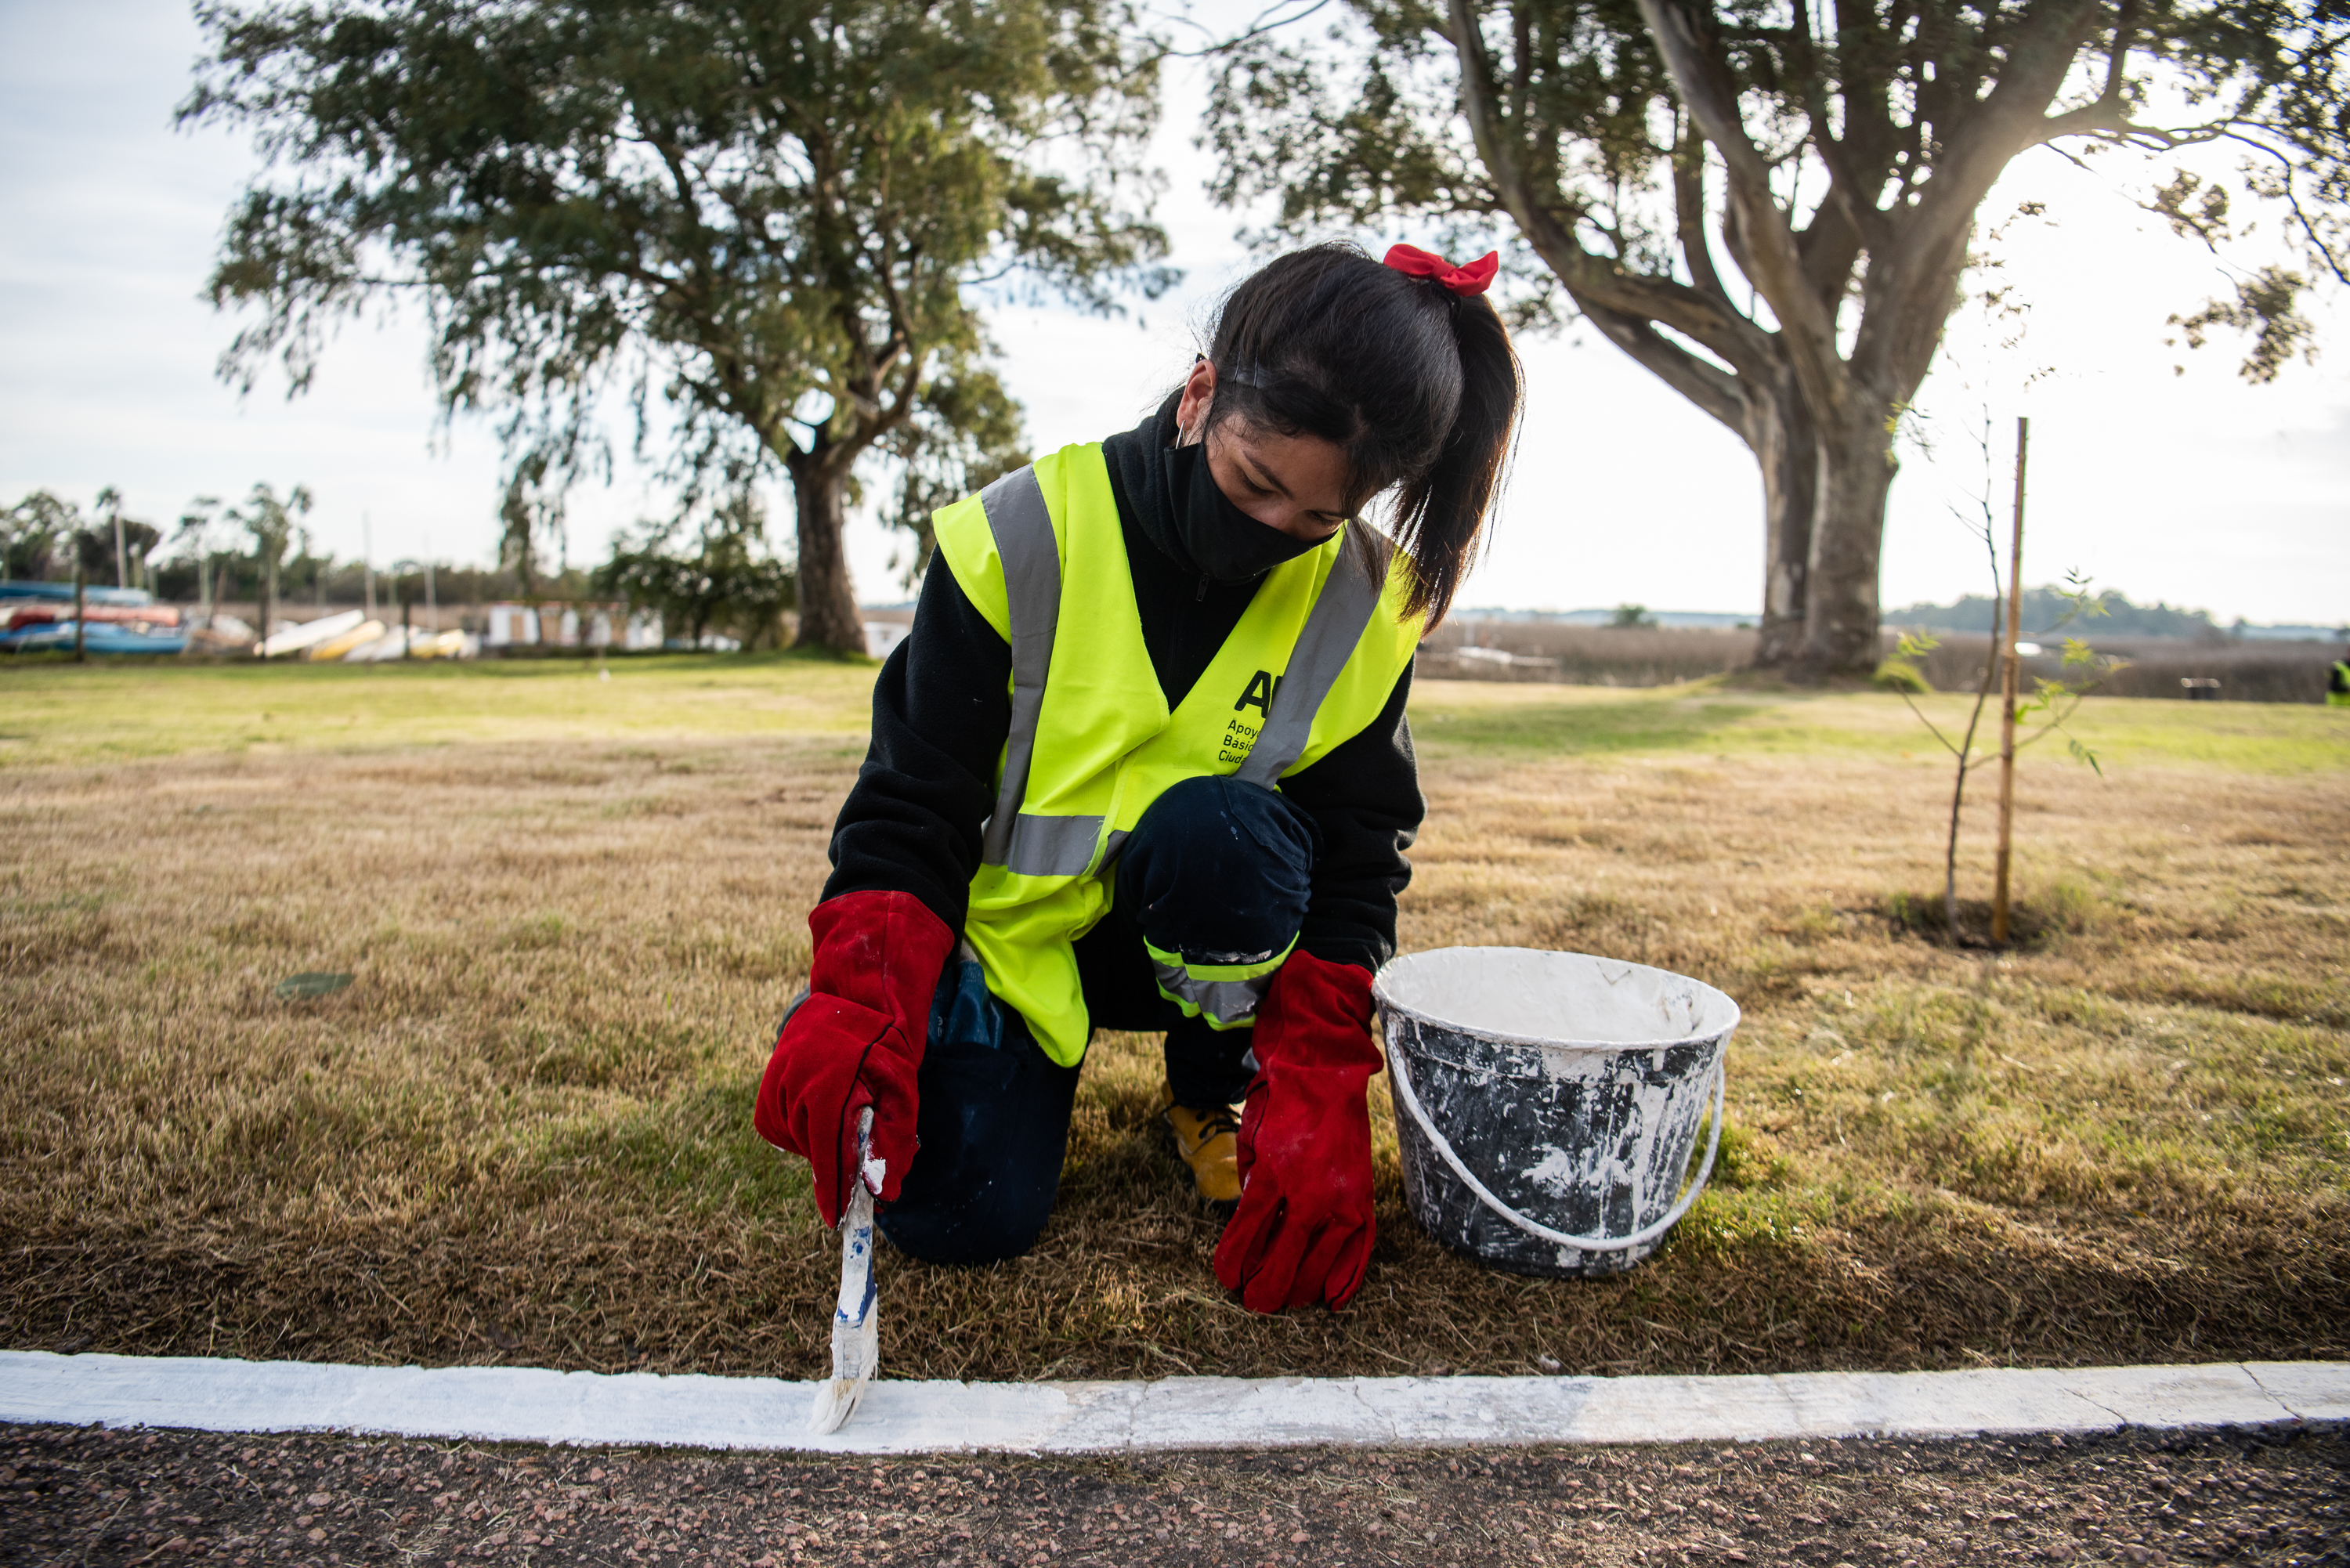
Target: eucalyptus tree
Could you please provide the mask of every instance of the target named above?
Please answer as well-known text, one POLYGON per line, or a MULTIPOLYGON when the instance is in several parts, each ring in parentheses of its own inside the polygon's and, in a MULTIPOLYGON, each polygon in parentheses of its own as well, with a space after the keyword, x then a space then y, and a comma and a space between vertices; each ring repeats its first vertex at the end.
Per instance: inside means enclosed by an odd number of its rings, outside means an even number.
POLYGON ((2033 147, 2172 149, 2211 143, 2241 155, 2234 182, 2188 171, 2145 198, 2178 232, 2217 243, 2242 220, 2230 186, 2281 213, 2293 255, 2246 275, 2233 295, 2177 321, 2192 339, 2221 326, 2255 333, 2244 373, 2262 380, 2309 344, 2300 301, 2313 276, 2345 281, 2343 213, 2350 200, 2350 14, 2334 0, 1346 0, 1352 20, 1315 44, 1253 38, 1232 51, 1220 80, 1211 128, 1225 199, 1276 198, 1276 233, 1434 219, 1470 234, 1507 227, 1522 320, 1581 316, 1631 358, 1742 438, 1761 467, 1766 545, 1760 661, 1804 678, 1868 669, 1877 660, 1878 564, 1896 423, 1927 374, 1960 291, 1980 206, 2010 162, 2033 147))
POLYGON ((315 500, 306 486, 296 484, 284 499, 266 483, 256 483, 244 505, 225 511, 222 520, 242 528, 252 541, 259 589, 256 649, 260 649, 269 637, 274 607, 279 600, 279 569, 300 525, 298 519, 311 511, 315 500))
POLYGON ((197 10, 211 47, 181 120, 250 126, 271 161, 234 208, 210 291, 221 306, 257 306, 223 362, 245 386, 274 358, 302 389, 333 326, 381 302, 421 301, 432 334, 432 369, 445 413, 494 412, 516 475, 505 519, 510 551, 527 496, 609 464, 595 416, 608 391, 631 400, 639 450, 659 447, 692 501, 781 467, 795 488, 802 643, 863 647, 840 536, 859 461, 946 417, 933 389, 969 385, 989 356, 975 288, 1040 287, 1107 310, 1125 286, 1154 294, 1171 283, 1140 157, 1156 103, 1156 69, 1122 0, 334 0, 239 6, 207 2, 197 10))
POLYGON ((192 499, 179 519, 172 542, 182 557, 192 566, 197 577, 200 623, 209 626, 216 608, 226 551, 223 550, 215 531, 222 519, 219 498, 201 494, 192 499))
POLYGON ((60 565, 60 552, 82 528, 79 505, 45 490, 34 490, 0 514, 0 579, 47 580, 60 565))
POLYGON ((163 536, 153 524, 127 515, 124 497, 117 486, 101 487, 96 497, 97 517, 87 535, 84 550, 86 568, 94 576, 111 576, 118 588, 149 587, 147 559, 163 536))
POLYGON ((790 569, 763 548, 765 516, 755 493, 741 488, 723 499, 697 524, 686 517, 641 525, 638 538, 619 540, 610 559, 593 572, 591 579, 599 591, 624 597, 632 608, 651 610, 660 617, 665 635, 699 649, 709 632, 730 634, 747 650, 780 644, 784 612, 793 606, 795 586, 790 569))

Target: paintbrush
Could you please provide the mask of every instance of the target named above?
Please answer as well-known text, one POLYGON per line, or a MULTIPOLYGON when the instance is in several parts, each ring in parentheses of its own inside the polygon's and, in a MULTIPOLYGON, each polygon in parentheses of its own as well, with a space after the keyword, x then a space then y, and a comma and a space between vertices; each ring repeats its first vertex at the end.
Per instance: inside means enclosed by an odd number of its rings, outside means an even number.
POLYGON ((873 1114, 869 1106, 859 1113, 857 1147, 857 1172, 839 1228, 842 1245, 841 1279, 832 1324, 832 1376, 817 1386, 810 1418, 811 1430, 819 1435, 835 1432, 852 1417, 878 1367, 878 1287, 874 1265, 874 1198, 866 1176, 873 1114))

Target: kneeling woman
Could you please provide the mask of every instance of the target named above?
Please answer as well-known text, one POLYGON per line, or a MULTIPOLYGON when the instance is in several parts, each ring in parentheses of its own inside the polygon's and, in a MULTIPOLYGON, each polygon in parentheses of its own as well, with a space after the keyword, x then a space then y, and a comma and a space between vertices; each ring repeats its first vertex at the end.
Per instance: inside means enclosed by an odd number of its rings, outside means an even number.
POLYGON ((1373 1237, 1367 1084, 1380 1060, 1369 1034, 1371 972, 1391 954, 1408 848, 1424 809, 1404 710, 1413 652, 1460 583, 1501 472, 1519 400, 1518 366, 1485 290, 1493 257, 1461 269, 1404 246, 1381 262, 1328 245, 1283 255, 1235 288, 1183 387, 1138 429, 1044 458, 935 515, 938 545, 910 633, 876 683, 872 747, 835 829, 833 875, 815 912, 810 995, 785 1022, 756 1099, 758 1132, 812 1162, 817 1206, 837 1225, 850 1180, 868 1180, 885 1235, 918 1259, 972 1264, 1019 1256, 1038 1235, 1054 1204, 1080 1064, 1094 1028, 1166 1033, 1161 1111, 1203 1197, 1232 1210, 1214 1259, 1219 1279, 1254 1310, 1348 1301, 1362 1281, 1373 1237), (1356 517, 1389 490, 1398 549, 1356 517), (872 1109, 871 1161, 859 1170, 855 1128, 872 1109))

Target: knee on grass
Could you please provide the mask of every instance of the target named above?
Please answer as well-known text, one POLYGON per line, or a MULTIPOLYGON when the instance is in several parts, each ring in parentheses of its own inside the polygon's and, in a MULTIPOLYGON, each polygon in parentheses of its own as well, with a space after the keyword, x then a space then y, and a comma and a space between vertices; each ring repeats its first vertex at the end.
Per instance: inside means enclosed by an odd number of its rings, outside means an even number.
POLYGON ((951 1266, 981 1266, 1017 1259, 1033 1248, 1049 1217, 1055 1193, 1046 1190, 1041 1202, 992 1192, 994 1183, 988 1183, 964 1201, 949 1205, 892 1206, 877 1213, 877 1226, 898 1251, 922 1262, 951 1266))

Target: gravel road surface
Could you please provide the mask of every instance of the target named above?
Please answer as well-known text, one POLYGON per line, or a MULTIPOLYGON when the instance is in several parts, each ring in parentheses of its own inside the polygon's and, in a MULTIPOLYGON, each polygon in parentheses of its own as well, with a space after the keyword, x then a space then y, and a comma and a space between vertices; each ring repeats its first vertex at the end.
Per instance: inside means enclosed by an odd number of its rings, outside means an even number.
POLYGON ((179 1563, 468 1565, 478 1562, 825 1568, 918 1563, 993 1568, 1140 1564, 1256 1565, 1802 1563, 1828 1568, 2031 1562, 2350 1564, 2350 1430, 1932 1442, 1858 1441, 1619 1449, 1192 1453, 1120 1460, 993 1457, 881 1460, 42 1427, 0 1427, 0 1563, 98 1564, 179 1563))

